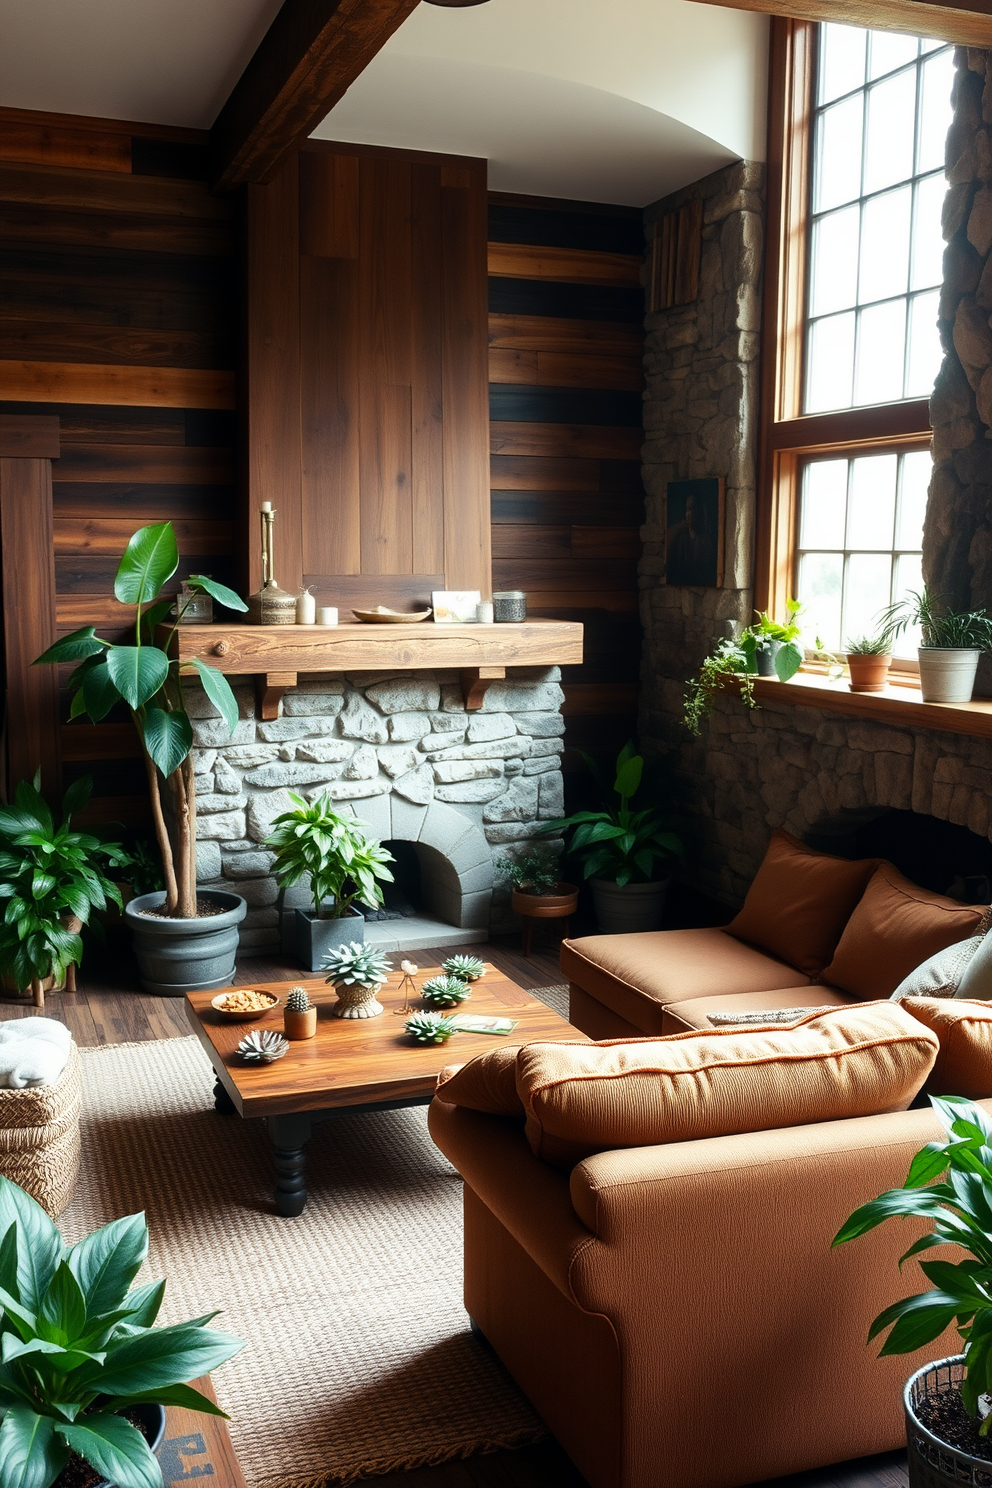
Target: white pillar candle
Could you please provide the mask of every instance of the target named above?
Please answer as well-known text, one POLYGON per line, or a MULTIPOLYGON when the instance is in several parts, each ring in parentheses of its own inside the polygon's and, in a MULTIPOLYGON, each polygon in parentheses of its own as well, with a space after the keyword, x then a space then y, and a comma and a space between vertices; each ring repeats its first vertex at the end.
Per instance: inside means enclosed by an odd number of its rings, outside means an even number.
POLYGON ((297 598, 296 605, 296 624, 311 625, 315 623, 316 613, 316 602, 315 597, 306 587, 297 598))
POLYGON ((482 601, 476 605, 476 621, 479 623, 494 623, 494 605, 490 602, 482 601))
POLYGON ((323 606, 319 608, 318 619, 318 623, 323 626, 336 626, 338 623, 338 611, 337 607, 323 606))

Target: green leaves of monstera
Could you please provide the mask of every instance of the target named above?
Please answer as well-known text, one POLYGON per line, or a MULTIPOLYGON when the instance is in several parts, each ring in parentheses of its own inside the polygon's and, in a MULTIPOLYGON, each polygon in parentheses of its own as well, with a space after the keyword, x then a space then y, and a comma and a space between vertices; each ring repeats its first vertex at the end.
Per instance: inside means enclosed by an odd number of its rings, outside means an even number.
POLYGON ((118 1488, 163 1488, 162 1472, 142 1433, 120 1413, 137 1404, 177 1405, 210 1414, 225 1414, 186 1382, 216 1368, 244 1347, 241 1341, 207 1327, 213 1315, 169 1327, 154 1326, 166 1284, 131 1285, 148 1252, 147 1228, 142 1213, 115 1220, 68 1248, 53 1221, 24 1191, 4 1177, 0 1182, 0 1488, 49 1488, 74 1452, 118 1488))
MULTIPOLYGON (((163 586, 176 575, 179 562, 178 546, 171 521, 139 528, 129 540, 115 577, 114 594, 120 603, 137 607, 132 644, 116 645, 97 636, 93 626, 83 627, 55 643, 34 664, 79 663, 70 680, 73 696, 69 717, 88 716, 94 723, 103 720, 119 702, 129 707, 149 756, 166 779, 181 766, 192 748, 192 728, 184 705, 182 689, 183 674, 197 673, 209 698, 233 732, 238 718, 237 702, 223 673, 198 660, 180 663, 155 643, 155 627, 164 621, 173 603, 170 598, 159 598, 163 586)), ((207 593, 229 609, 243 612, 248 608, 235 592, 208 576, 194 575, 185 580, 189 588, 207 593)))

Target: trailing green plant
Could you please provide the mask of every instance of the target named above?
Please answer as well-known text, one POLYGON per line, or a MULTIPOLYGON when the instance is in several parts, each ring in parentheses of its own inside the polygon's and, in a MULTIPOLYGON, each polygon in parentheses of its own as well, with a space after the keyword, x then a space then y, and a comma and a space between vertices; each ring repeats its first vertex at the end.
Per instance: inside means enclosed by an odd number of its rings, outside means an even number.
POLYGON ((353 942, 332 949, 326 953, 321 968, 327 972, 326 981, 335 985, 374 987, 383 984, 392 968, 392 964, 385 953, 374 946, 357 942, 353 942))
POLYGON ((561 850, 547 845, 530 847, 512 855, 508 855, 496 861, 496 874, 500 880, 523 892, 538 896, 551 894, 560 881, 560 864, 561 850))
POLYGON ((882 621, 894 637, 911 626, 920 627, 923 648, 992 650, 992 618, 985 609, 957 612, 949 610, 940 596, 925 586, 922 591, 910 591, 906 598, 895 603, 882 612, 882 621))
POLYGON ((128 851, 126 848, 116 880, 129 886, 136 896, 163 890, 164 884, 161 861, 151 844, 144 839, 138 838, 128 851))
POLYGON ((119 1488, 161 1488, 162 1472, 143 1435, 122 1413, 139 1404, 159 1404, 224 1416, 218 1407, 186 1382, 216 1369, 244 1346, 241 1341, 207 1327, 216 1313, 167 1327, 155 1326, 166 1282, 131 1286, 149 1248, 143 1213, 116 1220, 67 1248, 55 1224, 33 1199, 8 1179, 0 1177, 0 1413, 0 1488, 49 1488, 74 1453, 119 1488))
POLYGON ((424 982, 421 989, 422 1000, 431 1008, 441 1008, 457 1006, 471 996, 470 988, 467 982, 455 975, 445 975, 432 977, 424 982))
POLYGON ((423 1045, 434 1045, 446 1042, 456 1031, 452 1020, 437 1012, 419 1012, 411 1015, 405 1024, 405 1028, 415 1043, 423 1045))
POLYGON ((608 879, 621 887, 631 882, 651 882, 659 865, 667 865, 683 855, 682 841, 668 826, 665 812, 658 805, 649 805, 640 810, 633 810, 630 804, 642 785, 644 762, 630 741, 618 755, 612 792, 593 759, 587 753, 582 756, 605 800, 602 809, 580 811, 570 816, 543 824, 538 834, 567 832, 571 834, 567 850, 583 862, 583 877, 608 879), (617 805, 609 800, 611 793, 620 799, 617 805))
POLYGON ((486 970, 484 962, 477 957, 460 954, 455 954, 442 963, 442 970, 449 974, 470 982, 477 980, 485 976, 486 970))
POLYGON ((88 802, 93 782, 86 776, 74 782, 65 792, 59 826, 40 792, 36 783, 22 782, 16 788, 13 805, 0 808, 0 902, 6 901, 0 931, 0 971, 21 991, 51 975, 60 982, 68 966, 80 962, 83 951, 82 938, 71 922, 89 923, 93 911, 105 910, 108 900, 121 906, 120 892, 106 872, 127 856, 119 843, 101 841, 94 835, 72 830, 71 816, 88 802))
MULTIPOLYGON (((179 562, 177 542, 171 521, 142 527, 132 535, 119 564, 113 588, 118 603, 135 608, 133 636, 127 644, 116 644, 97 636, 91 624, 54 643, 33 664, 78 663, 68 682, 72 696, 70 720, 86 715, 97 724, 120 702, 129 709, 141 740, 166 893, 165 912, 168 917, 196 917, 195 798, 191 752, 194 737, 183 694, 183 681, 196 674, 207 696, 233 733, 238 720, 237 702, 224 674, 199 659, 181 661, 170 653, 176 629, 193 594, 180 609, 162 646, 155 645, 155 631, 173 609, 173 596, 160 598, 163 587, 175 576, 179 562), (167 818, 162 799, 163 782, 172 806, 167 818)), ((193 575, 185 581, 191 591, 204 591, 230 609, 244 611, 248 608, 235 592, 207 576, 193 575)))
POLYGON ((393 876, 387 865, 394 861, 389 851, 365 835, 361 821, 337 813, 326 791, 309 803, 291 791, 294 807, 275 818, 265 844, 275 852, 273 871, 283 888, 308 880, 316 917, 339 918, 348 914, 356 900, 373 910, 384 902, 380 881, 392 882, 393 876))
POLYGON ((299 986, 290 989, 286 998, 286 1010, 291 1012, 304 1013, 308 1011, 312 1005, 306 988, 299 986))
MULTIPOLYGON (((931 1221, 931 1229, 904 1252, 898 1264, 946 1244, 962 1248, 971 1259, 920 1261, 920 1268, 933 1286, 927 1291, 904 1298, 882 1311, 869 1327, 868 1342, 888 1330, 880 1356, 910 1353, 932 1342, 954 1321, 963 1342, 965 1372, 959 1393, 970 1416, 979 1418, 979 1398, 992 1393, 992 1123, 982 1107, 966 1099, 931 1096, 931 1104, 946 1133, 948 1140, 929 1143, 913 1157, 904 1187, 888 1191, 857 1209, 833 1238, 833 1247, 857 1238, 893 1217, 919 1217, 931 1221)), ((992 1425, 992 1414, 981 1421, 980 1434, 987 1435, 992 1425)))
POLYGON ((753 694, 754 682, 753 670, 742 647, 736 640, 724 639, 718 643, 713 652, 705 658, 696 675, 687 681, 683 701, 683 723, 694 736, 700 735, 702 721, 711 711, 717 695, 728 689, 728 681, 739 690, 740 698, 745 707, 752 709, 758 706, 753 694))

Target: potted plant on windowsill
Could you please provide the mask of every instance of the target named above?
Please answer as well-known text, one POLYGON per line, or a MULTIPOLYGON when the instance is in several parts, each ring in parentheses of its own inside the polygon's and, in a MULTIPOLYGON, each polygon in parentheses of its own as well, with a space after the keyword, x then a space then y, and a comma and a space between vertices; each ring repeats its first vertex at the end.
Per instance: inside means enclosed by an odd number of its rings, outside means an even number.
POLYGON ((979 659, 982 653, 992 649, 992 619, 985 610, 955 612, 946 608, 941 598, 925 586, 921 592, 914 591, 883 613, 883 620, 895 636, 910 626, 920 626, 923 641, 918 649, 921 695, 924 702, 960 703, 971 701, 979 659))
POLYGON ((53 815, 35 783, 20 782, 12 805, 0 808, 0 903, 4 911, 0 927, 0 969, 6 989, 19 993, 30 991, 36 1006, 43 1007, 46 990, 75 989, 75 971, 82 957, 81 931, 94 910, 102 912, 110 901, 120 906, 120 892, 105 870, 126 860, 126 855, 119 843, 103 843, 92 835, 71 830, 71 816, 89 800, 92 782, 88 776, 71 783, 63 800, 61 825, 56 827, 53 815))
POLYGON ((579 890, 577 885, 561 881, 559 868, 560 852, 546 845, 543 849, 535 848, 497 860, 496 876, 511 887, 511 908, 524 918, 523 943, 524 954, 529 956, 533 928, 532 921, 538 919, 565 920, 564 934, 568 935, 568 920, 576 912, 579 890))
POLYGON ((320 969, 331 948, 364 939, 366 921, 355 903, 376 909, 384 902, 380 882, 394 879, 387 865, 393 861, 391 854, 366 835, 359 820, 336 813, 326 791, 310 802, 291 792, 294 808, 276 817, 265 845, 274 851, 273 872, 284 890, 304 881, 308 882, 314 910, 296 910, 296 949, 305 966, 314 972, 320 969))
POLYGON ((892 635, 890 630, 884 629, 877 634, 868 636, 860 635, 848 639, 845 653, 850 675, 849 691, 862 693, 875 693, 883 691, 887 683, 892 657, 891 653, 892 635))
POLYGON ((754 679, 758 676, 777 676, 780 681, 789 681, 798 671, 804 658, 799 643, 800 629, 794 620, 802 608, 796 600, 788 600, 789 623, 783 625, 770 620, 766 614, 760 612, 757 620, 743 631, 739 639, 724 638, 704 660, 695 676, 687 680, 684 698, 683 722, 691 734, 699 736, 703 720, 712 710, 717 694, 727 691, 735 691, 746 708, 752 709, 758 706, 754 696, 754 679))
MULTIPOLYGON (((96 636, 94 626, 85 626, 55 643, 34 664, 78 663, 69 684, 72 695, 70 719, 86 716, 97 724, 122 702, 130 712, 141 741, 157 842, 162 861, 165 890, 132 898, 124 912, 133 931, 142 984, 149 993, 180 996, 190 989, 223 987, 233 981, 239 924, 248 907, 240 895, 217 890, 196 894, 195 813, 191 726, 183 696, 184 679, 195 673, 232 734, 238 720, 238 705, 224 675, 198 659, 181 662, 169 654, 171 641, 182 614, 181 609, 162 648, 155 644, 155 630, 173 608, 173 597, 158 597, 177 570, 180 556, 171 522, 145 526, 133 534, 121 560, 114 583, 115 599, 136 609, 132 642, 121 646, 96 636)), ((230 609, 245 611, 247 606, 232 590, 203 575, 186 579, 190 592, 205 592, 230 609)))
POLYGON ((909 1246, 899 1263, 945 1244, 965 1250, 967 1259, 920 1261, 920 1266, 933 1289, 902 1299, 880 1313, 870 1327, 869 1341, 889 1329, 881 1355, 907 1354, 930 1344, 954 1322, 964 1343, 963 1353, 925 1365, 910 1377, 904 1391, 909 1453, 909 1480, 917 1488, 951 1488, 962 1483, 981 1483, 992 1478, 992 1151, 992 1121, 981 1106, 957 1097, 931 1098, 931 1103, 947 1135, 947 1141, 930 1143, 913 1157, 904 1188, 887 1192, 856 1210, 833 1239, 834 1246, 853 1240, 894 1216, 921 1217, 931 1221, 931 1230, 909 1246))
POLYGON ((777 676, 780 681, 789 681, 798 671, 804 658, 800 644, 801 630, 795 620, 803 608, 797 600, 789 599, 786 603, 789 618, 784 624, 771 620, 766 612, 759 612, 757 620, 743 631, 740 644, 745 656, 748 671, 763 677, 777 676))
POLYGON ((590 882, 599 927, 611 934, 655 929, 660 924, 671 876, 663 870, 682 855, 681 839, 667 826, 664 810, 654 804, 635 811, 630 804, 642 785, 644 761, 629 742, 618 756, 612 793, 590 755, 582 755, 605 799, 602 809, 583 811, 543 825, 537 835, 570 832, 568 851, 583 861, 583 877, 590 882), (608 800, 613 793, 620 799, 616 806, 608 800))

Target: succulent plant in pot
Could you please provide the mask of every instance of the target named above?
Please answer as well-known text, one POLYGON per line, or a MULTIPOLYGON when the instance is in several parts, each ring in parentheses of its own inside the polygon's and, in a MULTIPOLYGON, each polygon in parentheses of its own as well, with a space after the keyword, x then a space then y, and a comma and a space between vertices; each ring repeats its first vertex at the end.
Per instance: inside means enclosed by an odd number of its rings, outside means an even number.
MULTIPOLYGON (((248 907, 239 895, 214 890, 196 895, 196 814, 192 756, 193 732, 184 697, 184 682, 196 676, 232 734, 238 720, 238 705, 224 674, 200 660, 180 661, 170 653, 182 608, 162 646, 156 643, 156 629, 173 610, 173 596, 159 597, 179 568, 178 546, 171 521, 140 528, 131 536, 120 562, 113 587, 117 602, 134 610, 133 632, 127 644, 116 644, 97 636, 91 624, 57 641, 34 664, 78 663, 68 682, 72 696, 70 720, 86 716, 96 724, 120 704, 129 710, 140 739, 165 887, 164 891, 140 896, 129 902, 124 912, 133 932, 143 988, 155 994, 180 996, 192 989, 226 986, 233 981, 239 924, 248 907)), ((186 579, 191 603, 194 593, 206 593, 230 609, 244 611, 247 607, 234 591, 206 576, 196 575, 186 579)))
POLYGON ((858 635, 847 640, 845 657, 850 673, 849 688, 852 692, 869 693, 884 691, 892 658, 892 630, 883 626, 876 634, 858 635))
POLYGON ((496 867, 497 877, 511 887, 511 908, 523 917, 523 951, 529 956, 534 921, 544 919, 565 921, 565 933, 568 933, 568 921, 577 909, 579 888, 576 884, 560 880, 560 865, 561 849, 550 844, 537 844, 497 860, 496 867))
POLYGON ((966 702, 971 699, 979 660, 983 652, 992 651, 992 617, 983 609, 972 611, 951 611, 942 598, 925 585, 922 591, 913 591, 883 612, 883 621, 894 637, 909 627, 919 627, 922 641, 918 649, 921 693, 924 702, 966 702))
POLYGON ((429 1009, 440 1009, 458 1006, 472 995, 468 983, 457 975, 441 975, 426 979, 421 988, 421 997, 429 1009))
POLYGON ((316 1034, 317 1009, 311 1002, 306 988, 302 986, 293 986, 287 994, 284 1012, 284 1031, 287 1038, 293 1041, 301 1041, 313 1038, 316 1034))
POLYGON ((372 946, 357 941, 330 950, 324 957, 322 969, 327 972, 326 980, 334 986, 338 1001, 331 1009, 332 1015, 348 1019, 373 1017, 384 1013, 384 1008, 377 998, 378 991, 392 969, 392 965, 385 953, 372 946))

